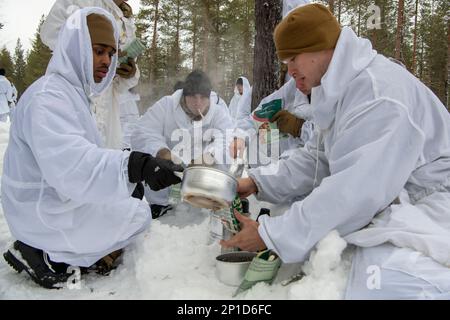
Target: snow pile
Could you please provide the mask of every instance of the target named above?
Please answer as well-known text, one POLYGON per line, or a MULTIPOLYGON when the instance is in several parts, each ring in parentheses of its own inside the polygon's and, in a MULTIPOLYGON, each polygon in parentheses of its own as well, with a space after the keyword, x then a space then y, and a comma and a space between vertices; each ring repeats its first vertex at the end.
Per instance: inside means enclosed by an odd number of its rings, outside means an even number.
MULTIPOLYGON (((224 288, 215 278, 215 258, 221 250, 218 246, 208 245, 209 220, 205 219, 200 225, 171 226, 158 221, 154 221, 149 231, 143 238, 141 243, 137 243, 130 254, 128 263, 135 268, 137 282, 141 293, 141 297, 145 299, 208 299, 223 298, 224 288)), ((181 215, 188 212, 177 210, 176 214, 181 215)))
POLYGON ((344 250, 348 244, 339 236, 338 231, 333 231, 328 236, 318 243, 316 250, 311 253, 310 260, 304 265, 303 270, 306 276, 291 288, 289 295, 289 299, 300 299, 304 300, 319 299, 327 299, 332 300, 343 299, 348 275, 350 268, 350 261, 349 257, 345 257, 344 250))
MULTIPOLYGON (((208 211, 195 209, 185 204, 179 204, 177 209, 157 220, 153 220, 149 230, 140 236, 134 244, 126 249, 120 266, 107 277, 92 275, 83 277, 79 287, 56 290, 48 290, 40 288, 24 273, 18 274, 9 267, 0 256, 0 300, 5 299, 175 299, 179 300, 192 299, 204 300, 211 299, 230 299, 237 288, 224 285, 216 277, 215 259, 220 253, 220 246, 216 243, 211 243, 209 239, 210 215, 208 211)), ((267 300, 288 299, 342 299, 350 263, 350 255, 341 256, 346 244, 335 232, 318 244, 317 251, 312 255, 310 261, 303 266, 299 264, 281 266, 273 285, 261 283, 235 298, 240 299, 267 300), (301 280, 283 287, 283 282, 299 272, 302 266, 307 276, 301 280)), ((3 212, 0 209, 0 249, 2 253, 14 240, 10 234, 3 212)), ((255 219, 261 207, 271 208, 273 215, 283 214, 285 207, 271 205, 257 201, 251 196, 250 207, 255 219)), ((9 124, 0 123, 0 156, 1 162, 8 143, 9 124)))
MULTIPOLYGON (((224 285, 216 277, 215 257, 220 255, 220 246, 216 243, 210 244, 209 233, 210 224, 208 212, 190 208, 186 205, 180 205, 174 213, 158 221, 154 221, 148 233, 137 242, 126 257, 126 265, 135 270, 137 287, 139 291, 140 298, 147 299, 174 299, 178 300, 191 299, 199 300, 218 299, 230 299, 237 288, 224 285), (198 224, 190 224, 186 221, 191 221, 195 215, 198 224)), ((271 286, 267 284, 258 284, 255 288, 236 298, 241 299, 287 299, 287 289, 279 284, 271 286)), ((287 269, 279 272, 287 277, 291 275, 287 269)))

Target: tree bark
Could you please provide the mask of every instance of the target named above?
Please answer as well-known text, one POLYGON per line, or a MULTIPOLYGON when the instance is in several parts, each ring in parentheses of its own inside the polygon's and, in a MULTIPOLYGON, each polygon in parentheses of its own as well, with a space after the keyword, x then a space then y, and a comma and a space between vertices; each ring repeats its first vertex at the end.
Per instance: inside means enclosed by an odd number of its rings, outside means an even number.
POLYGON ((358 3, 357 7, 358 9, 358 19, 357 28, 357 32, 358 38, 361 34, 361 31, 360 33, 361 27, 361 6, 359 2, 358 3))
POLYGON ((157 75, 156 76, 157 70, 156 64, 157 58, 156 60, 157 50, 157 36, 158 32, 157 32, 159 16, 159 0, 155 0, 154 3, 155 8, 154 21, 153 29, 152 42, 151 50, 150 69, 150 82, 156 79, 157 75))
POLYGON ((398 8, 397 23, 396 37, 395 50, 395 58, 398 60, 402 60, 402 49, 403 35, 404 15, 404 0, 399 0, 398 8))
POLYGON ((192 53, 192 70, 195 70, 196 65, 196 61, 197 47, 196 48, 197 42, 197 30, 198 26, 197 21, 197 17, 196 13, 194 13, 193 22, 193 31, 192 44, 193 48, 192 53))
POLYGON ((334 4, 334 0, 329 0, 328 2, 329 6, 329 10, 334 14, 334 6, 335 8, 334 4))
POLYGON ((177 0, 176 3, 177 8, 176 19, 176 29, 174 45, 174 56, 175 72, 175 76, 178 76, 178 74, 181 68, 181 49, 180 42, 181 20, 181 0, 177 0))
POLYGON ((339 24, 341 24, 341 20, 342 6, 342 0, 338 0, 338 20, 339 24))
POLYGON ((450 111, 450 87, 450 24, 448 21, 447 23, 447 41, 448 45, 447 64, 447 72, 446 91, 446 101, 448 110, 450 111))
POLYGON ((220 45, 221 40, 220 35, 220 1, 216 0, 214 14, 214 22, 215 22, 213 27, 214 35, 214 56, 212 57, 212 61, 215 81, 218 81, 220 76, 218 74, 218 64, 220 60, 220 49, 221 43, 220 45))
POLYGON ((254 83, 252 101, 252 111, 256 108, 262 99, 274 91, 278 89, 278 77, 280 66, 276 53, 276 49, 273 40, 273 33, 276 26, 280 21, 282 16, 282 0, 266 1, 268 0, 255 0, 255 23, 256 31, 254 55, 254 62, 253 75, 254 83))
POLYGON ((204 71, 208 70, 209 54, 209 36, 211 32, 211 20, 210 7, 210 3, 208 0, 204 0, 202 1, 203 5, 203 13, 204 11, 203 24, 204 29, 203 32, 203 60, 202 67, 204 71))
MULTIPOLYGON (((251 38, 251 34, 250 25, 251 21, 250 12, 250 1, 245 1, 245 20, 243 34, 244 46, 250 46, 251 38)), ((243 64, 245 76, 249 77, 251 71, 250 58, 250 54, 249 50, 244 50, 243 53, 243 64)))
POLYGON ((417 45, 417 28, 418 14, 419 0, 416 0, 415 9, 415 18, 414 25, 413 44, 412 62, 412 66, 411 69, 414 75, 415 73, 416 75, 416 65, 417 45))
POLYGON ((424 73, 424 41, 422 37, 420 43, 421 44, 420 48, 420 54, 419 69, 418 74, 419 72, 419 78, 422 82, 423 81, 424 73))

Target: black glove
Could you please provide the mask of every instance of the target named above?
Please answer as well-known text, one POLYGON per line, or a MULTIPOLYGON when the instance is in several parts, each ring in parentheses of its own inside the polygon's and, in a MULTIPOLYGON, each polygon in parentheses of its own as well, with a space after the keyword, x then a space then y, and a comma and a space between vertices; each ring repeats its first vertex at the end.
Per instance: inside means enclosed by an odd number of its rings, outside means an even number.
POLYGON ((138 182, 136 187, 131 196, 132 197, 140 200, 144 200, 143 199, 145 195, 145 192, 143 184, 140 182, 138 182))
POLYGON ((185 169, 180 165, 176 165, 172 161, 156 158, 144 153, 132 151, 129 158, 128 169, 129 181, 132 183, 136 183, 144 181, 153 191, 158 191, 166 188, 172 185, 180 183, 181 179, 174 174, 174 171, 181 172, 185 169))

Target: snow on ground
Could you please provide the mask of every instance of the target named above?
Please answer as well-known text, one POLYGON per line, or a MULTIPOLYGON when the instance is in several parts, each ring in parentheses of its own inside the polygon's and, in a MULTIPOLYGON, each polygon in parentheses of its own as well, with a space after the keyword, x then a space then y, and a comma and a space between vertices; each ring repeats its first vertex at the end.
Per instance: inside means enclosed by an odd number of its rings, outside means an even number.
MULTIPOLYGON (((219 299, 231 299, 236 288, 223 285, 215 276, 215 257, 220 254, 220 246, 216 243, 210 243, 209 234, 209 213, 205 210, 194 209, 185 204, 179 204, 177 209, 158 220, 154 220, 149 230, 140 236, 135 244, 127 248, 120 266, 107 277, 92 275, 82 278, 79 288, 72 289, 50 290, 42 289, 31 281, 25 273, 19 274, 12 270, 1 257, 0 262, 0 299, 174 299, 179 300, 196 299, 200 300, 219 299)), ((349 250, 344 251, 346 243, 334 232, 319 243, 310 260, 303 265, 297 264, 283 265, 272 285, 261 283, 235 298, 240 299, 274 300, 283 299, 342 299, 350 266, 351 254, 349 250), (285 286, 281 283, 297 274, 302 268, 306 276, 302 279, 285 286)), ((0 250, 4 251, 13 241, 2 210, 0 210, 0 250)), ((9 125, 0 123, 0 160, 2 165, 4 152, 7 148, 9 125)), ((251 210, 255 216, 261 207, 269 207, 274 215, 281 214, 285 208, 257 202, 253 197, 250 202, 251 210)))

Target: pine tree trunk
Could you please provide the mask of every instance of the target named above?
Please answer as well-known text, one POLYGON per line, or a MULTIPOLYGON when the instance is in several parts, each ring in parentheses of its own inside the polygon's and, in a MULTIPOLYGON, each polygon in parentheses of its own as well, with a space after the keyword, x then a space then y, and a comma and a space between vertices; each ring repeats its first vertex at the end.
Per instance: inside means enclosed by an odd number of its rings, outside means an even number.
POLYGON ((371 39, 372 45, 374 49, 377 49, 377 43, 378 39, 376 29, 374 29, 373 31, 372 29, 371 35, 372 33, 371 39))
POLYGON ((395 53, 395 57, 398 61, 402 59, 402 49, 403 35, 404 15, 404 0, 399 0, 398 6, 397 27, 396 34, 395 53))
MULTIPOLYGON (((375 28, 370 31, 368 31, 371 35, 372 47, 376 50, 381 51, 383 37, 381 32, 382 31, 375 28)), ((381 16, 380 19, 383 22, 387 21, 386 20, 384 6, 384 1, 382 0, 375 0, 375 6, 379 7, 381 16)))
POLYGON ((339 24, 341 23, 341 19, 342 7, 342 0, 338 0, 338 20, 339 24))
POLYGON ((157 56, 157 41, 159 13, 159 0, 154 1, 155 8, 154 23, 153 27, 152 44, 151 49, 150 70, 150 82, 156 80, 157 74, 157 68, 156 63, 157 59, 156 54, 157 56))
POLYGON ((209 36, 211 32, 211 26, 210 28, 211 21, 210 8, 210 4, 208 0, 204 0, 202 1, 203 5, 203 9, 204 13, 203 20, 203 28, 204 26, 203 35, 203 60, 202 67, 204 71, 208 70, 209 52, 209 36))
POLYGON ((220 35, 220 1, 216 1, 215 14, 214 35, 214 48, 213 65, 214 75, 215 81, 219 81, 218 76, 219 78, 218 71, 218 64, 221 60, 220 59, 220 40, 221 42, 220 35))
POLYGON ((415 9, 414 31, 413 38, 413 42, 412 65, 411 69, 414 75, 415 73, 416 75, 416 65, 417 45, 417 28, 418 14, 419 0, 416 0, 415 9))
POLYGON ((174 54, 175 72, 175 76, 178 76, 178 74, 181 68, 181 63, 180 40, 181 20, 181 0, 177 0, 176 3, 177 7, 176 24, 176 29, 174 47, 174 54))
POLYGON ((208 66, 208 54, 209 56, 208 47, 208 34, 206 31, 203 36, 203 59, 202 66, 203 70, 207 70, 208 66))
POLYGON ((251 71, 250 58, 250 54, 249 50, 246 49, 250 47, 251 37, 250 24, 251 20, 250 13, 249 1, 245 1, 245 21, 243 33, 244 48, 243 53, 243 67, 244 73, 246 77, 249 77, 251 71))
POLYGON ((193 28, 192 47, 193 47, 192 54, 192 70, 195 70, 196 64, 197 44, 197 26, 198 28, 197 21, 197 16, 198 15, 194 14, 193 23, 193 28))
POLYGON ((357 33, 358 37, 360 36, 361 32, 360 33, 361 27, 361 6, 359 2, 358 3, 358 7, 357 5, 358 11, 358 18, 357 29, 357 33))
POLYGON ((419 73, 419 78, 423 83, 424 77, 424 41, 422 37, 421 42, 420 60, 419 73))
POLYGON ((263 98, 270 94, 278 88, 278 74, 280 69, 275 46, 273 40, 273 31, 281 19, 282 15, 282 0, 266 1, 268 0, 255 0, 255 23, 256 31, 254 55, 254 60, 253 77, 254 83, 252 101, 252 110, 254 110, 263 98))
POLYGON ((334 0, 329 0, 328 2, 329 6, 329 10, 334 14, 334 0))
POLYGON ((446 91, 446 97, 447 109, 450 111, 450 67, 450 23, 447 22, 448 27, 447 34, 448 51, 447 58, 447 72, 446 91))

